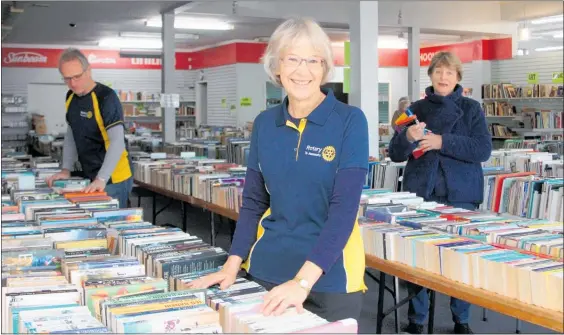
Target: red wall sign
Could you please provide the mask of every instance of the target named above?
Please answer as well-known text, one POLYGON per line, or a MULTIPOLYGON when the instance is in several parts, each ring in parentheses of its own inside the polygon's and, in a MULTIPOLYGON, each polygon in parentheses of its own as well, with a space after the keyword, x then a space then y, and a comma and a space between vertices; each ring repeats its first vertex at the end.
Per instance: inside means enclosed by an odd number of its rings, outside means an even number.
MULTIPOLYGON (((259 63, 266 47, 266 43, 254 43, 238 42, 193 52, 177 52, 175 56, 177 70, 186 70, 207 68, 238 63, 259 63)), ((465 63, 477 60, 512 59, 512 42, 510 37, 505 39, 485 40, 426 48, 422 48, 420 52, 420 66, 428 66, 435 53, 441 51, 452 51, 465 63)), ((2 67, 46 68, 57 68, 59 57, 63 50, 59 49, 11 48, 1 48, 2 67)), ((83 49, 84 53, 94 69, 161 69, 161 58, 121 58, 118 50, 93 50, 83 49)), ((379 49, 379 67, 406 67, 408 63, 408 51, 404 49, 379 49)), ((344 66, 344 48, 336 45, 333 49, 335 66, 344 66)))

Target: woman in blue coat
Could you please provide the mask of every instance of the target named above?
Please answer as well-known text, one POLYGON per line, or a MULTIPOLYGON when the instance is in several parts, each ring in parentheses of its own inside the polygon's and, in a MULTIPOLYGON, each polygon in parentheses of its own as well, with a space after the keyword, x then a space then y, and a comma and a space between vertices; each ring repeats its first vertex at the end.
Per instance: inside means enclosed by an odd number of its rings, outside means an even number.
MULTIPOLYGON (((475 210, 483 200, 484 179, 481 163, 488 160, 492 149, 491 138, 480 103, 463 95, 463 88, 458 84, 462 77, 462 66, 460 60, 451 52, 439 52, 433 58, 428 70, 432 85, 426 89, 426 97, 413 103, 410 108, 420 122, 395 134, 389 145, 389 154, 392 161, 397 162, 407 161, 403 182, 405 191, 413 192, 427 200, 470 210, 475 210), (418 147, 425 153, 416 160, 411 153, 418 147)), ((409 303, 409 325, 406 331, 410 333, 422 333, 429 306, 427 292, 419 286, 409 283, 408 292, 421 292, 409 303)), ((451 310, 455 324, 454 333, 459 334, 472 333, 468 325, 470 304, 451 297, 451 310)))

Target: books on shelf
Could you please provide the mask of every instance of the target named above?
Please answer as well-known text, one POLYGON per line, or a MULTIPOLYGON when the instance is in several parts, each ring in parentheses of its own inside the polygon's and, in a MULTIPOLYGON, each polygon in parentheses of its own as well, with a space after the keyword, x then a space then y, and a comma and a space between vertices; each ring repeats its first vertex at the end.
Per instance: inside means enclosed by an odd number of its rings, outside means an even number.
POLYGON ((564 113, 562 110, 539 109, 535 108, 531 108, 527 107, 522 109, 522 114, 524 129, 558 129, 563 128, 563 124, 562 120, 564 113))
POLYGON ((486 116, 496 116, 513 117, 517 115, 517 111, 516 107, 511 104, 507 102, 501 101, 495 101, 493 102, 486 102, 482 104, 482 106, 486 116))
POLYGON ((547 84, 534 84, 519 86, 509 83, 502 83, 498 84, 486 84, 482 85, 482 99, 503 99, 526 98, 548 98, 563 97, 563 85, 547 84))

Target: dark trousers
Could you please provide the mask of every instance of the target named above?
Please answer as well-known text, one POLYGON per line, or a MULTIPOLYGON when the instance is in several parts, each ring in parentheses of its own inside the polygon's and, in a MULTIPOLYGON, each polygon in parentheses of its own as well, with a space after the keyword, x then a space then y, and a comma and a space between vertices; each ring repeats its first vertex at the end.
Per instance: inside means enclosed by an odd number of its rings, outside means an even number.
MULTIPOLYGON (((333 293, 311 292, 303 305, 305 309, 321 317, 330 322, 333 322, 349 318, 353 318, 359 323, 364 293, 360 291, 361 292, 347 293, 333 293)), ((247 279, 254 281, 269 291, 279 285, 263 281, 247 273, 247 279)))
MULTIPOLYGON (((408 294, 419 292, 409 303, 408 318, 410 323, 420 324, 421 325, 425 323, 429 309, 429 297, 426 289, 421 289, 421 286, 411 283, 407 283, 408 294)), ((451 297, 450 304, 453 322, 458 323, 468 323, 470 314, 470 303, 451 297)), ((432 196, 431 198, 424 200, 429 201, 433 201, 459 208, 470 210, 474 210, 477 208, 477 204, 473 203, 449 203, 445 197, 432 196)))

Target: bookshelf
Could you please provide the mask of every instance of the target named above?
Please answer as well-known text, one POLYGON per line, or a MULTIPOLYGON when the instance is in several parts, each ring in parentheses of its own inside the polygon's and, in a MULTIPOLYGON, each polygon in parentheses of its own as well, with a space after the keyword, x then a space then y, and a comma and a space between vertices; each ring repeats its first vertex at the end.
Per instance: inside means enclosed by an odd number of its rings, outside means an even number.
POLYGON ((518 139, 533 138, 543 140, 561 139, 562 133, 564 132, 562 119, 564 115, 562 106, 564 93, 562 84, 539 84, 519 85, 508 83, 482 85, 482 105, 494 145, 495 149, 502 147, 505 139, 518 139))
POLYGON ((1 127, 2 129, 1 134, 2 153, 7 152, 28 152, 28 134, 31 127, 29 114, 27 110, 27 103, 25 97, 10 95, 2 95, 1 99, 1 127))
MULTIPOLYGON (((120 90, 116 90, 122 104, 124 112, 124 120, 130 129, 144 128, 149 129, 153 132, 162 132, 163 114, 163 110, 160 99, 161 93, 136 92, 120 90)), ((176 121, 178 129, 194 128, 197 123, 195 112, 196 102, 195 100, 183 98, 181 97, 178 108, 176 108, 176 121)))

